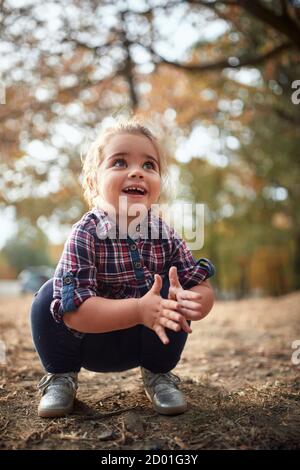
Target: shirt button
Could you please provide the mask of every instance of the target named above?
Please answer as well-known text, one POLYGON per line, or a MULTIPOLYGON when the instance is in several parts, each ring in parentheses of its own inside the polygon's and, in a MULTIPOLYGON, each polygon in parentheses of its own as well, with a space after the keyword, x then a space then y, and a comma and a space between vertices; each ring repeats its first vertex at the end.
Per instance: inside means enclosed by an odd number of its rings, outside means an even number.
POLYGON ((71 284, 72 280, 70 276, 66 276, 64 280, 64 284, 68 285, 71 284))
POLYGON ((130 250, 133 251, 134 251, 138 248, 137 247, 135 244, 131 244, 130 246, 130 250))
POLYGON ((142 265, 141 262, 134 262, 134 267, 137 268, 141 268, 142 265))

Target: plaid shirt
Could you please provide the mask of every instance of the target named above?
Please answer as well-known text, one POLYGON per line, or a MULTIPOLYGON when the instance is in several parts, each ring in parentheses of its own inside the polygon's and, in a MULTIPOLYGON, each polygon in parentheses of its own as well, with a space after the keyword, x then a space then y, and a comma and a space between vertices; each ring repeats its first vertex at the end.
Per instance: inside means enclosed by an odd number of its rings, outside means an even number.
POLYGON ((197 262, 193 257, 184 240, 160 218, 154 216, 150 209, 141 230, 134 239, 120 237, 118 227, 113 225, 106 212, 101 209, 95 208, 83 215, 80 221, 75 224, 69 237, 64 246, 63 252, 54 274, 54 287, 53 300, 51 304, 51 312, 55 320, 59 322, 65 312, 76 309, 89 297, 98 296, 116 299, 141 297, 150 289, 154 281, 154 274, 167 275, 171 266, 177 266, 178 277, 183 288, 191 288, 214 274, 214 267, 208 260, 202 259, 197 262), (111 234, 114 228, 117 235, 113 238, 111 234))

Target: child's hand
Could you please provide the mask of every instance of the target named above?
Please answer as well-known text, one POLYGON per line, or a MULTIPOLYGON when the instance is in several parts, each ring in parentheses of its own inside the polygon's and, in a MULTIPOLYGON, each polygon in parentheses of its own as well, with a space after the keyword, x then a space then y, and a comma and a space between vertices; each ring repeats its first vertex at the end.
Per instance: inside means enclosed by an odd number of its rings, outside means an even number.
POLYGON ((181 285, 177 273, 177 268, 174 266, 172 266, 169 271, 169 276, 170 284, 168 298, 178 302, 179 306, 178 308, 178 312, 183 314, 186 319, 195 321, 204 318, 205 314, 202 307, 201 301, 203 297, 200 293, 189 290, 184 290, 181 285))
POLYGON ((139 299, 138 300, 140 322, 154 331, 159 337, 164 344, 168 344, 169 340, 165 331, 165 327, 177 332, 182 328, 187 332, 191 332, 191 330, 183 315, 178 312, 178 305, 177 301, 169 299, 163 299, 160 295, 160 291, 162 287, 162 280, 160 275, 155 274, 155 280, 153 285, 149 292, 139 299))

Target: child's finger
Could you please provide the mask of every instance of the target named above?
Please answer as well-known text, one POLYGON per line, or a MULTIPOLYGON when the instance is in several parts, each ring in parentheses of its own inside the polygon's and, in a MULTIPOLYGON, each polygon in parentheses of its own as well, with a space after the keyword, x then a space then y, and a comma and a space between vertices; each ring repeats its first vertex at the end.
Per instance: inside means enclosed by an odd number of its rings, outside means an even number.
POLYGON ((189 334, 192 333, 192 330, 186 319, 183 317, 182 316, 181 324, 182 328, 185 332, 189 334))
MULTIPOLYGON (((192 333, 192 330, 190 326, 186 320, 183 315, 173 312, 169 310, 163 310, 163 314, 164 314, 166 318, 161 322, 161 324, 174 331, 178 332, 181 328, 187 333, 192 333), (172 325, 171 324, 168 320, 173 320, 173 324, 175 322, 178 322, 172 325)), ((165 317, 160 317, 163 318, 165 317)))
POLYGON ((180 288, 181 288, 181 285, 178 277, 177 268, 176 266, 172 266, 169 271, 169 275, 170 285, 171 287, 180 288))
POLYGON ((169 340, 165 332, 165 330, 162 326, 157 324, 158 325, 155 325, 153 329, 158 336, 162 342, 162 343, 166 345, 169 344, 169 340))
POLYGON ((176 311, 177 311, 179 307, 179 303, 177 301, 169 299, 161 299, 161 306, 165 309, 176 311))
POLYGON ((165 317, 160 317, 159 319, 159 323, 163 326, 168 328, 176 332, 180 331, 181 327, 179 323, 176 322, 165 317))
POLYGON ((197 312, 192 310, 187 309, 182 307, 181 309, 180 307, 180 311, 184 316, 187 320, 200 320, 206 316, 200 311, 197 312))
POLYGON ((163 315, 167 317, 169 319, 180 324, 183 330, 188 333, 191 333, 192 331, 184 316, 178 313, 171 311, 167 310, 163 310, 163 315))
POLYGON ((174 289, 170 288, 169 287, 168 298, 169 299, 171 299, 176 301, 176 295, 174 291, 174 289))
POLYGON ((188 300, 181 300, 179 303, 179 308, 185 308, 189 310, 196 311, 197 311, 201 310, 202 306, 200 303, 195 302, 188 300))
POLYGON ((181 314, 175 311, 170 310, 166 309, 163 309, 162 314, 164 316, 167 318, 176 322, 179 323, 181 322, 182 318, 184 318, 181 314))
POLYGON ((186 290, 184 290, 180 292, 179 297, 180 299, 185 300, 199 301, 200 300, 203 298, 202 294, 192 291, 186 290))

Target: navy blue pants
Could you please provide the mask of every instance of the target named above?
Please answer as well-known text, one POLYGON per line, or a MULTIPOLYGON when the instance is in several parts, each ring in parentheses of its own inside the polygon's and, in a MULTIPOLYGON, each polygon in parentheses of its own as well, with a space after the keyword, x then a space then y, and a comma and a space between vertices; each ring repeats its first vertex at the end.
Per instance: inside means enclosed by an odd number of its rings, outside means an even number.
MULTIPOLYGON (((167 372, 175 367, 179 361, 187 339, 187 333, 183 331, 177 332, 165 329, 170 341, 168 345, 164 345, 155 333, 147 327, 140 325, 127 329, 103 333, 91 334, 85 334, 83 338, 76 337, 68 329, 63 322, 58 323, 53 318, 50 312, 50 307, 53 297, 53 280, 51 279, 42 286, 34 298, 31 309, 31 326, 33 341, 45 371, 52 373, 61 373, 74 371, 79 372, 81 367, 91 371, 102 372, 118 372, 141 366, 145 367, 155 373, 162 373, 167 372)), ((163 281, 161 296, 167 298, 169 286, 169 281, 167 277, 163 281)))

